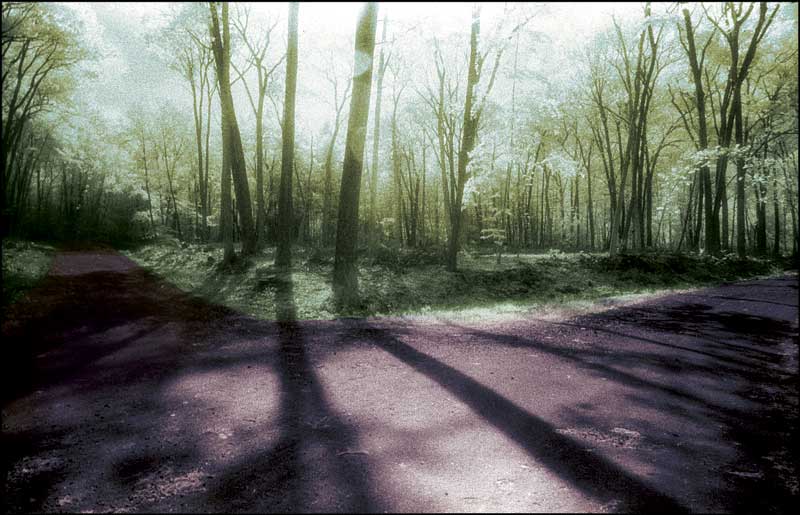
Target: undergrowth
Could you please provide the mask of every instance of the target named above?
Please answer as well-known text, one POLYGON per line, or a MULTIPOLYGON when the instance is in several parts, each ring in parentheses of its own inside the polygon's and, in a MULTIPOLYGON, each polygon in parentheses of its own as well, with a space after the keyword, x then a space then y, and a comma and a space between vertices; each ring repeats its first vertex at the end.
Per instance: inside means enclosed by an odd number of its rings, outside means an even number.
MULTIPOLYGON (((494 255, 463 254, 458 272, 447 272, 433 253, 382 249, 361 259, 359 281, 362 302, 358 308, 346 313, 336 312, 333 304, 331 283, 332 261, 316 251, 295 248, 291 281, 295 313, 298 319, 326 319, 344 315, 354 316, 418 314, 454 311, 511 304, 516 309, 580 302, 601 302, 612 297, 710 285, 778 273, 786 266, 771 260, 751 258, 742 260, 734 256, 711 257, 664 254, 621 255, 613 258, 603 254, 571 253, 526 254, 506 256, 498 266, 494 255)), ((161 241, 126 253, 139 264, 174 283, 184 290, 256 317, 270 319, 276 317, 276 298, 286 275, 273 268, 274 249, 267 249, 247 262, 230 268, 221 267, 222 251, 217 245, 187 245, 161 241)))
POLYGON ((3 239, 2 244, 2 305, 6 306, 14 302, 24 295, 27 291, 33 287, 47 274, 55 252, 55 248, 51 246, 34 242, 11 239, 3 239))

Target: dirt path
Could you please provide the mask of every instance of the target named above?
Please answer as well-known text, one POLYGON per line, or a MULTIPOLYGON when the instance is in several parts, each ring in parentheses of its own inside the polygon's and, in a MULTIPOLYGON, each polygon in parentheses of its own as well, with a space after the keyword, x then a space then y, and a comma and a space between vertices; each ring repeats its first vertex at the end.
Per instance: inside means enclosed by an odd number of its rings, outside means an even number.
POLYGON ((3 512, 256 511, 726 511, 781 513, 797 502, 797 456, 788 444, 797 432, 798 279, 796 275, 724 286, 559 321, 529 319, 491 324, 383 319, 293 322, 292 281, 279 284, 284 322, 261 322, 188 296, 113 251, 59 253, 44 284, 12 307, 4 322, 4 394, 2 429, 5 485, 3 512))

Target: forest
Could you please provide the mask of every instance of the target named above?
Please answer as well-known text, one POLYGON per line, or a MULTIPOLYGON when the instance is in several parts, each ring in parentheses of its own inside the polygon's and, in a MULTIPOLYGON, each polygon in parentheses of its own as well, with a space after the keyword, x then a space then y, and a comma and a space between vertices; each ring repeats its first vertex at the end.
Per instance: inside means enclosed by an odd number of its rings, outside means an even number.
POLYGON ((2 5, 3 237, 57 241, 98 241, 120 246, 173 242, 171 253, 221 249, 220 266, 268 254, 276 266, 289 267, 297 251, 312 261, 331 264, 335 297, 345 306, 358 301, 358 260, 434 263, 453 273, 469 255, 524 255, 547 253, 605 253, 609 256, 674 254, 741 258, 798 255, 797 5, 786 3, 648 3, 588 16, 584 30, 576 20, 558 30, 564 15, 556 4, 459 5, 445 23, 422 8, 389 4, 351 13, 336 33, 314 14, 324 6, 168 3, 142 14, 138 25, 110 7, 8 2, 2 5))
POLYGON ((646 513, 789 513, 798 501, 798 268, 798 3, 778 2, 410 3, 246 2, 2 2, 2 281, 0 369, 2 399, 3 513, 408 513, 443 512, 646 513))

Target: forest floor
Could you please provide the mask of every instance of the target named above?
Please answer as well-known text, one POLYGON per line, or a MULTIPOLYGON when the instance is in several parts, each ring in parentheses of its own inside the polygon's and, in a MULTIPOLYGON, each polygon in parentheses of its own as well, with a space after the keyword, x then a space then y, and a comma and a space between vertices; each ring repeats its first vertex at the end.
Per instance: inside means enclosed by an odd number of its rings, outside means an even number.
MULTIPOLYGON (((752 258, 742 260, 734 256, 712 257, 654 254, 609 258, 607 254, 549 252, 541 254, 505 254, 498 265, 495 255, 461 252, 458 273, 446 272, 435 253, 383 247, 361 259, 358 267, 362 306, 346 314, 352 316, 441 316, 469 320, 519 317, 533 312, 578 313, 620 302, 735 280, 771 276, 797 264, 787 259, 780 261, 752 258)), ((221 268, 222 250, 220 245, 183 244, 165 239, 130 251, 125 254, 145 268, 192 294, 260 319, 276 319, 279 306, 276 301, 281 272, 273 267, 274 247, 266 249, 246 263, 229 268, 221 268)), ((296 247, 294 251, 293 292, 297 319, 332 319, 345 314, 336 311, 332 301, 332 260, 312 250, 296 247)))
POLYGON ((190 295, 114 251, 59 251, 44 281, 7 309, 3 322, 3 512, 453 511, 706 512, 787 513, 798 500, 796 437, 798 417, 798 276, 794 273, 621 303, 597 313, 539 316, 536 312, 479 321, 432 316, 298 321, 293 275, 273 276, 278 321, 264 321, 190 295))
POLYGON ((22 240, 3 238, 2 243, 2 305, 6 306, 16 301, 27 291, 35 286, 47 274, 56 249, 52 245, 22 240))

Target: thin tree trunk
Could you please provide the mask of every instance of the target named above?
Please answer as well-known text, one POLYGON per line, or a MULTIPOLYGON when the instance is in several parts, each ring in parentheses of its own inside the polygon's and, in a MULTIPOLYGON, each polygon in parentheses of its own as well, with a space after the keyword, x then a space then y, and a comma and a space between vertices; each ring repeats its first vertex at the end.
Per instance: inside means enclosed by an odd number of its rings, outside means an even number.
POLYGON ((145 176, 145 189, 147 197, 148 205, 149 217, 152 231, 153 235, 156 235, 156 227, 153 214, 152 202, 150 189, 149 182, 149 175, 147 163, 147 159, 146 144, 145 139, 143 134, 142 136, 142 149, 143 161, 145 176))
POLYGON ((381 46, 377 74, 375 112, 371 170, 369 198, 369 208, 367 228, 368 240, 369 247, 373 248, 375 244, 375 238, 377 218, 376 212, 377 206, 378 154, 379 151, 381 110, 383 80, 386 67, 385 51, 387 22, 387 18, 384 16, 382 27, 381 46))
POLYGON ((778 200, 777 185, 777 180, 773 179, 773 209, 774 227, 773 256, 776 258, 780 258, 781 254, 781 231, 780 212, 778 200))
POLYGON ((228 2, 222 4, 222 34, 220 34, 220 26, 216 8, 214 4, 210 4, 211 20, 210 28, 212 40, 212 44, 217 70, 221 108, 226 114, 225 130, 230 133, 228 137, 228 144, 230 148, 230 170, 237 199, 238 219, 242 234, 242 246, 241 253, 243 257, 251 255, 256 251, 256 239, 255 226, 253 220, 250 196, 241 137, 236 118, 230 82, 230 36, 228 18, 228 2))

